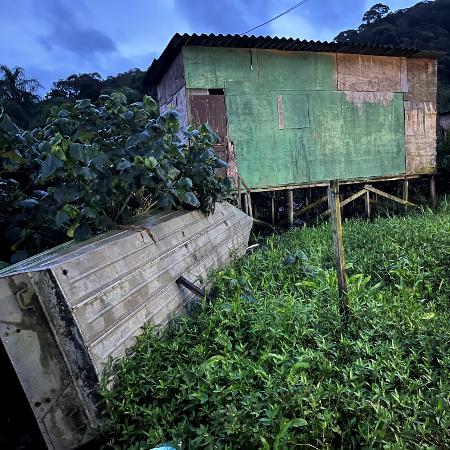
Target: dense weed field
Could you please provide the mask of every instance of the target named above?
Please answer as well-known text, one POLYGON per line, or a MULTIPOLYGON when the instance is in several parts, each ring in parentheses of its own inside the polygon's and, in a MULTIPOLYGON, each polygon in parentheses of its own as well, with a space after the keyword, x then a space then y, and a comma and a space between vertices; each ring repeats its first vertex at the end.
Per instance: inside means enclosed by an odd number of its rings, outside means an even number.
POLYGON ((117 364, 115 390, 103 392, 111 421, 102 438, 111 446, 139 449, 169 442, 184 448, 246 448, 250 449, 319 448, 448 448, 450 443, 450 208, 444 205, 439 212, 424 211, 417 215, 379 219, 371 223, 361 220, 347 221, 344 226, 351 317, 347 330, 342 327, 339 314, 331 232, 329 225, 300 229, 268 239, 260 250, 215 275, 217 301, 201 305, 194 317, 184 317, 173 327, 158 335, 149 326, 138 341, 133 356, 117 364))

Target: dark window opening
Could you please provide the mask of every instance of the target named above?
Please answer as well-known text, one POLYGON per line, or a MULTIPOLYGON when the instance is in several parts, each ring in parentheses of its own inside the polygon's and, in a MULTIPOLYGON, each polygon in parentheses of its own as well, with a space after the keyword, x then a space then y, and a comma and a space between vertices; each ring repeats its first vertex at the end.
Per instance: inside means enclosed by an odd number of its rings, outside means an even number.
POLYGON ((208 89, 209 96, 210 95, 224 95, 224 89, 208 89))

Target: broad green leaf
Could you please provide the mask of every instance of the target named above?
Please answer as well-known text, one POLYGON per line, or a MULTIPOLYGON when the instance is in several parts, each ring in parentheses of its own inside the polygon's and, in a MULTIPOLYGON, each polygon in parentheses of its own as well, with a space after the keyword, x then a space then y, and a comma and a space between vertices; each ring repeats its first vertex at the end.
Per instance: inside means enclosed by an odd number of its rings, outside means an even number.
POLYGON ((25 208, 31 208, 39 204, 39 201, 35 199, 31 198, 27 198, 29 199, 22 200, 19 204, 21 204, 19 205, 25 208))
POLYGON ((72 205, 68 204, 66 204, 65 206, 64 204, 63 211, 71 218, 76 218, 80 213, 81 212, 77 208, 72 205))
POLYGON ((74 235, 76 230, 79 226, 81 224, 77 223, 74 223, 67 231, 67 236, 70 238, 74 238, 74 235))
POLYGON ((69 215, 63 210, 58 210, 55 216, 55 223, 58 227, 68 222, 70 219, 69 215))
POLYGON ((143 100, 144 107, 147 112, 152 113, 150 112, 155 112, 157 109, 157 104, 151 97, 146 95, 143 100))
POLYGON ((59 204, 64 203, 66 203, 72 201, 78 197, 79 193, 77 186, 72 184, 63 184, 63 185, 56 187, 53 193, 54 197, 59 204))
POLYGON ((126 160, 121 160, 116 166, 117 170, 124 170, 130 168, 132 165, 130 161, 126 160))
POLYGON ((200 206, 200 202, 196 196, 193 192, 186 192, 184 195, 184 202, 196 208, 197 208, 200 206))
POLYGON ((435 318, 436 314, 433 312, 429 312, 420 316, 420 319, 423 320, 430 320, 435 318))
POLYGON ((62 167, 63 167, 63 161, 55 156, 51 154, 47 154, 47 155, 41 166, 40 177, 41 179, 45 179, 51 176, 58 169, 62 167))

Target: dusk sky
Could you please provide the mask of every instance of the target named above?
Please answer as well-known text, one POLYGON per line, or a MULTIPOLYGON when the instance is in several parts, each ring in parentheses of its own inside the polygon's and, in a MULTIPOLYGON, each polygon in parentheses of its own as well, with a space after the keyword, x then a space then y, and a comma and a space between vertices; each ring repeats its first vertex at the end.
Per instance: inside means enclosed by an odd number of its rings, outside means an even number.
MULTIPOLYGON (((146 69, 154 58, 158 57, 174 33, 242 33, 276 15, 299 1, 293 0, 121 0, 0 0, 0 64, 24 67, 27 75, 38 79, 47 91, 54 80, 64 78, 73 73, 98 72, 104 76, 116 74, 134 67, 146 69)), ((317 40, 331 40, 340 31, 360 25, 363 13, 378 1, 354 0, 310 0, 306 4, 277 20, 251 33, 257 35, 272 35, 317 40)), ((394 10, 416 4, 416 0, 392 0, 384 2, 394 10)))

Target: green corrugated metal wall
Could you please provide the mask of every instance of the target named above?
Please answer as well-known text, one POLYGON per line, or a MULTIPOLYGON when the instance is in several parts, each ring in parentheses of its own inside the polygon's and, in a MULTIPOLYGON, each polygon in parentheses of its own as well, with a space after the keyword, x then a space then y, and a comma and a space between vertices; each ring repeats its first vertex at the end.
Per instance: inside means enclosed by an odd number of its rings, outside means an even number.
POLYGON ((334 54, 318 53, 283 53, 271 51, 197 47, 184 47, 183 52, 186 88, 225 88, 229 139, 234 143, 239 171, 246 182, 253 188, 258 188, 341 179, 395 175, 404 174, 405 168, 403 93, 393 93, 389 103, 364 102, 358 105, 348 100, 345 92, 336 90, 336 60, 334 54), (284 129, 279 129, 277 99, 281 94, 284 117, 284 129))

